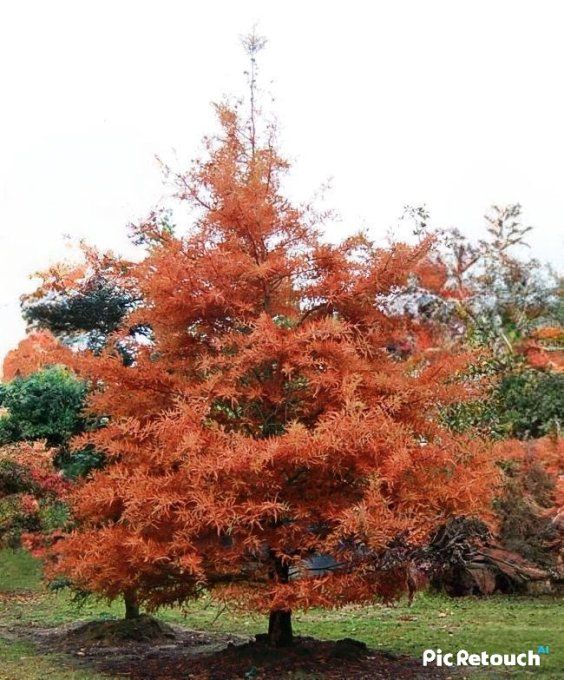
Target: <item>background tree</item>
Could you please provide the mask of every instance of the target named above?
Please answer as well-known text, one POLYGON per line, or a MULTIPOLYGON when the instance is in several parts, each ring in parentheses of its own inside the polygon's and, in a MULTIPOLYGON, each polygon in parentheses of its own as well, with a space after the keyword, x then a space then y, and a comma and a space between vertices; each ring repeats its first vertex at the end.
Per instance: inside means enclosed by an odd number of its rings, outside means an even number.
MULTIPOLYGON (((437 261, 447 271, 443 285, 452 298, 434 305, 427 300, 428 310, 435 318, 449 324, 454 336, 464 337, 469 347, 485 347, 490 356, 473 367, 474 374, 480 373, 489 377, 491 384, 490 398, 453 407, 447 414, 450 425, 460 431, 470 427, 477 427, 494 438, 515 437, 522 439, 541 437, 551 432, 559 432, 564 412, 564 377, 563 373, 564 335, 562 328, 562 281, 554 272, 534 259, 522 257, 515 253, 515 248, 524 250, 531 227, 523 226, 521 205, 515 204, 503 207, 494 206, 486 216, 488 237, 473 243, 455 229, 441 231, 441 245, 437 252, 437 261)), ((416 233, 421 234, 429 229, 430 216, 425 207, 406 208, 406 215, 414 221, 416 233)))
MULTIPOLYGON (((28 331, 48 331, 62 343, 77 349, 88 349, 96 353, 104 347, 110 334, 119 327, 124 316, 139 303, 138 292, 131 286, 132 280, 127 274, 130 263, 115 257, 111 252, 103 253, 82 244, 82 263, 70 265, 61 262, 36 275, 42 280, 40 286, 32 293, 21 297, 22 315, 28 326, 28 331)), ((125 361, 129 360, 126 340, 119 346, 125 361)), ((143 328, 131 328, 131 335, 146 332, 143 328)))
MULTIPOLYGON (((497 450, 512 453, 504 464, 504 489, 495 503, 500 520, 499 537, 505 546, 546 567, 556 567, 560 543, 553 536, 562 531, 556 527, 562 500, 558 489, 559 471, 555 465, 553 452, 561 449, 559 438, 564 412, 564 334, 562 328, 562 282, 555 273, 535 260, 522 256, 531 228, 523 225, 520 205, 510 205, 505 207, 494 206, 487 216, 487 238, 473 243, 456 230, 443 231, 439 261, 448 271, 444 286, 454 293, 457 303, 443 304, 438 310, 451 326, 453 334, 464 338, 469 346, 487 348, 488 356, 473 367, 472 373, 485 375, 492 385, 487 393, 477 400, 450 406, 443 414, 446 424, 461 433, 471 428, 478 429, 487 437, 507 441, 497 450)), ((431 219, 424 207, 407 209, 407 213, 415 222, 417 231, 425 232, 431 219)))

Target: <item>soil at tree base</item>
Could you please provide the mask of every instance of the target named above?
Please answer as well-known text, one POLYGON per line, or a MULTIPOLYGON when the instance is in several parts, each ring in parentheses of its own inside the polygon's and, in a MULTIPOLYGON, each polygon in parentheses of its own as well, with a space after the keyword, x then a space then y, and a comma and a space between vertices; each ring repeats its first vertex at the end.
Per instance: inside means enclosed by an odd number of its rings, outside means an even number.
POLYGON ((266 636, 248 637, 192 631, 182 626, 164 624, 148 616, 136 622, 114 621, 80 622, 55 628, 15 627, 10 628, 10 637, 32 641, 41 652, 59 651, 69 655, 69 665, 101 672, 111 677, 128 677, 134 680, 272 680, 301 677, 311 680, 406 680, 435 678, 445 680, 455 674, 440 669, 422 668, 420 660, 379 650, 371 650, 363 643, 348 638, 337 641, 323 641, 308 637, 296 637, 294 646, 277 650, 267 644, 266 636))

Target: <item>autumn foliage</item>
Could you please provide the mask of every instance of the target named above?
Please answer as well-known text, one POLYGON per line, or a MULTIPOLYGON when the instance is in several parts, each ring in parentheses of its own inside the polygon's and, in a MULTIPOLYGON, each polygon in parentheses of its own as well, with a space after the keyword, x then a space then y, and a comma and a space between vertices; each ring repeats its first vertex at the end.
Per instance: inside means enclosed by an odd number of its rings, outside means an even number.
POLYGON ((280 185, 288 165, 277 153, 272 129, 262 140, 234 109, 219 106, 220 134, 207 140, 207 157, 176 178, 179 200, 192 208, 193 224, 185 234, 177 235, 154 216, 135 229, 136 240, 146 246, 146 256, 137 264, 128 264, 127 275, 141 302, 129 311, 100 351, 52 350, 49 359, 66 363, 91 386, 89 410, 108 419, 107 425, 79 437, 75 445, 89 444, 106 455, 107 464, 75 489, 69 497, 77 529, 56 544, 51 571, 69 576, 77 586, 113 599, 122 594, 152 609, 164 604, 183 603, 208 588, 218 597, 274 616, 312 605, 330 606, 398 595, 406 588, 406 552, 389 548, 420 545, 438 525, 457 515, 478 515, 488 520, 497 478, 490 447, 480 439, 452 434, 435 416, 439 408, 477 395, 480 385, 460 378, 474 356, 461 350, 440 323, 406 309, 402 302, 412 283, 444 296, 446 272, 435 257, 433 240, 377 248, 362 234, 335 245, 324 242, 314 216, 285 199, 280 185), (128 366, 118 348, 126 342, 135 356, 128 366), (144 342, 136 342, 135 328, 151 329, 144 342))
POLYGON ((62 506, 59 501, 67 493, 68 485, 54 467, 53 462, 54 451, 48 448, 41 442, 28 443, 24 442, 0 447, 0 547, 18 547, 21 542, 33 549, 43 547, 45 535, 54 533, 57 515, 61 516, 62 506))
POLYGON ((7 381, 33 373, 52 361, 53 354, 58 350, 59 346, 56 339, 50 333, 43 331, 37 331, 29 334, 19 343, 17 347, 9 352, 4 359, 2 373, 3 379, 7 381))

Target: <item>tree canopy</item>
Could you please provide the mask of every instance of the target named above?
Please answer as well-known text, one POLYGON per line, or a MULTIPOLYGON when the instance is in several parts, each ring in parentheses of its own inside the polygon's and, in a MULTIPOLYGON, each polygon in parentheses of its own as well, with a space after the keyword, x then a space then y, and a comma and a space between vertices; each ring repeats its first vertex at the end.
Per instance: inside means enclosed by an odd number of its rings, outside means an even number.
POLYGON ((462 350, 442 323, 412 311, 401 302, 414 284, 444 298, 447 272, 435 256, 433 239, 378 248, 361 234, 336 245, 323 242, 314 214, 294 205, 282 194, 281 182, 288 166, 275 149, 275 130, 268 128, 263 136, 232 107, 217 106, 222 133, 207 140, 207 156, 187 172, 176 175, 177 197, 192 208, 193 223, 184 235, 175 235, 153 216, 136 229, 136 239, 145 245, 146 257, 126 270, 141 302, 127 312, 102 348, 48 350, 49 361, 65 363, 91 385, 88 410, 108 416, 108 426, 79 436, 75 446, 91 445, 106 456, 107 464, 75 489, 70 500, 77 528, 56 544, 55 572, 69 575, 78 586, 111 598, 122 594, 152 608, 189 599, 209 587, 220 597, 271 613, 272 637, 281 637, 292 607, 331 605, 381 596, 390 599, 406 589, 406 546, 421 544, 437 525, 458 514, 488 515, 497 477, 488 443, 452 432, 433 416, 446 405, 475 396, 480 385, 459 378, 475 356, 462 350), (133 327, 150 328, 150 341, 137 342, 130 332, 133 327), (124 363, 119 343, 128 343, 132 360, 124 363), (318 576, 315 560, 324 557, 324 568, 318 576))

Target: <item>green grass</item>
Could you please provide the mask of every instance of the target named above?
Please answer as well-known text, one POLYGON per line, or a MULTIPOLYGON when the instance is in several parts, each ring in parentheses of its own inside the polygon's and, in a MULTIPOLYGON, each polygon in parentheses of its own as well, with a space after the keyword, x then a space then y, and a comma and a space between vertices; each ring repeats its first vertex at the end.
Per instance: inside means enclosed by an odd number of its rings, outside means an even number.
POLYGON ((103 680, 103 676, 79 670, 65 669, 64 664, 64 659, 57 655, 39 655, 31 644, 23 642, 9 642, 0 638, 0 680, 43 680, 43 678, 51 678, 55 680, 103 680))
POLYGON ((32 557, 29 553, 22 551, 17 551, 5 550, 0 552, 0 592, 6 592, 22 590, 38 590, 41 586, 41 569, 40 562, 32 557))
MULTIPOLYGON (((487 678, 521 678, 538 677, 544 680, 554 680, 564 677, 564 643, 562 602, 552 597, 503 597, 454 599, 421 593, 411 608, 404 603, 392 608, 378 606, 350 607, 337 611, 312 610, 294 615, 296 633, 330 639, 336 639, 348 636, 364 641, 371 647, 409 654, 419 658, 425 648, 441 648, 443 652, 466 649, 470 652, 482 651, 508 653, 534 649, 539 645, 550 645, 550 654, 541 657, 541 667, 504 674, 489 672, 487 678)), ((0 552, 0 625, 55 625, 73 620, 122 616, 123 610, 119 603, 108 604, 92 601, 80 608, 72 602, 68 592, 51 593, 43 588, 37 562, 24 552, 0 552), (11 597, 1 597, 3 593, 13 592, 11 597)), ((196 629, 249 634, 265 631, 265 618, 226 611, 218 615, 218 608, 208 599, 189 606, 186 616, 179 610, 164 610, 159 614, 163 620, 182 623, 196 629)), ((0 679, 21 680, 49 675, 53 668, 59 668, 57 678, 96 678, 100 676, 61 671, 58 657, 38 656, 28 644, 4 642, 0 649, 0 679), (2 675, 5 666, 14 675, 2 675)))

